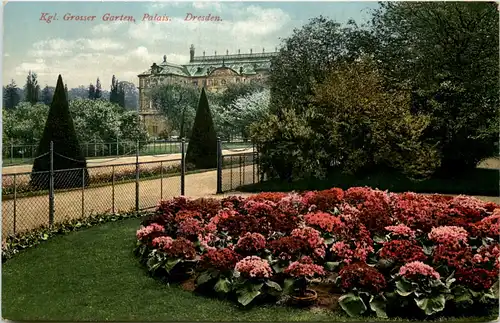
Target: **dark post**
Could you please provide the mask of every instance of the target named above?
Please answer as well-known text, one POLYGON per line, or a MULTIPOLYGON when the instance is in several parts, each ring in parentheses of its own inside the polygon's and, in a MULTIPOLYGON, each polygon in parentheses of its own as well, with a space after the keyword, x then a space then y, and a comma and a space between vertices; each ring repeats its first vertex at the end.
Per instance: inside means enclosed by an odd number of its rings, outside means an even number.
POLYGON ((11 141, 10 150, 10 154, 11 164, 13 164, 14 152, 14 147, 12 142, 11 141))
POLYGON ((222 190, 222 171, 223 159, 221 145, 221 140, 219 136, 217 139, 217 189, 216 194, 220 194, 223 193, 222 190))
POLYGON ((54 156, 53 141, 51 141, 50 144, 50 157, 49 188, 49 226, 53 226, 54 216, 54 167, 53 169, 54 163, 54 156))
POLYGON ((181 145, 181 196, 184 196, 185 194, 185 140, 186 139, 182 138, 181 145))
POLYGON ((17 198, 17 185, 16 174, 14 174, 13 177, 14 190, 13 203, 13 232, 15 235, 16 231, 16 220, 17 198))
POLYGON ((82 195, 81 199, 82 215, 82 219, 85 215, 85 180, 85 168, 82 168, 82 195))
POLYGON ((164 172, 163 166, 163 162, 160 162, 161 173, 160 176, 160 201, 164 200, 163 199, 163 170, 164 172))
POLYGON ((117 137, 116 143, 116 147, 117 151, 116 156, 119 156, 119 140, 117 137))
POLYGON ((113 164, 112 169, 112 214, 115 214, 115 167, 113 164))
POLYGON ((243 185, 242 184, 242 171, 243 173, 242 166, 242 155, 240 155, 239 158, 239 186, 243 185))
POLYGON ((139 210, 139 178, 140 174, 139 163, 139 141, 137 141, 136 144, 136 166, 135 171, 136 175, 135 188, 135 209, 137 213, 139 210))
POLYGON ((255 165, 256 160, 255 155, 255 143, 252 143, 252 184, 255 184, 255 170, 256 172, 255 165))

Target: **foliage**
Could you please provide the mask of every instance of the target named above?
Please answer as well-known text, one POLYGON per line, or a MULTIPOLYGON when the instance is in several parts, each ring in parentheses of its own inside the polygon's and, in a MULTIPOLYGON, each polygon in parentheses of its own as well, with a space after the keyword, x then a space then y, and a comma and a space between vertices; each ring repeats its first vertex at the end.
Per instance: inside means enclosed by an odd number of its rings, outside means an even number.
POLYGON ((260 301, 280 299, 296 287, 303 291, 307 285, 307 279, 317 276, 327 278, 323 282, 344 293, 339 300, 340 307, 350 316, 374 314, 381 318, 399 316, 424 317, 453 312, 470 311, 477 304, 488 310, 496 307, 493 299, 497 297, 500 245, 496 239, 500 227, 497 220, 492 230, 487 226, 500 216, 500 205, 465 196, 448 197, 437 195, 421 195, 413 193, 394 194, 364 187, 354 187, 344 191, 336 188, 321 192, 261 194, 247 198, 226 197, 220 200, 210 199, 189 200, 183 197, 161 202, 155 215, 145 219, 137 233, 136 254, 154 276, 172 283, 195 277, 198 291, 215 294, 236 300, 244 306, 260 301), (403 241, 422 250, 418 260, 402 257, 409 252, 402 248, 394 249, 388 245, 397 241, 403 241), (174 243, 180 244, 184 252, 182 257, 189 256, 189 265, 171 250, 174 243), (372 215, 373 219, 384 218, 389 219, 381 230, 365 218, 372 215), (333 195, 329 204, 317 196, 333 195), (458 261, 443 263, 443 255, 458 261), (455 253, 457 246, 469 253, 455 253), (166 257, 156 257, 160 253, 165 253, 166 257), (175 277, 171 274, 174 269, 178 270, 175 277), (170 271, 168 275, 164 270, 166 266, 170 271), (330 275, 338 277, 332 282, 330 275))
POLYGON ((133 212, 110 214, 98 214, 89 216, 82 219, 73 219, 55 223, 52 227, 43 226, 29 231, 7 236, 2 244, 2 263, 4 263, 18 254, 22 251, 36 246, 56 236, 65 234, 109 222, 113 222, 124 219, 133 218, 138 218, 150 215, 152 212, 137 212, 133 212))
MULTIPOLYGON (((63 188, 80 187, 88 185, 88 172, 86 168, 86 160, 82 153, 70 111, 61 76, 59 75, 56 88, 47 119, 45 127, 37 152, 38 157, 34 162, 31 175, 31 186, 45 189, 49 187, 49 178, 44 174, 36 174, 39 172, 49 171, 50 169, 57 170, 77 169, 85 168, 84 172, 85 176, 75 176, 74 171, 56 172, 54 175, 53 188, 63 188), (51 143, 53 143, 53 161, 51 164, 51 143)), ((78 174, 82 174, 80 170, 78 174)))
POLYGON ((195 108, 198 102, 200 93, 199 90, 191 85, 181 84, 161 84, 151 88, 149 95, 150 96, 154 106, 158 108, 172 124, 173 129, 179 133, 179 137, 183 138, 191 136, 189 129, 192 129, 195 116, 195 108))
POLYGON ((30 71, 27 77, 27 80, 24 89, 25 96, 24 101, 34 104, 38 102, 39 101, 40 87, 37 80, 37 74, 33 72, 30 71))
POLYGON ((39 142, 42 136, 48 113, 49 107, 44 104, 39 103, 32 105, 27 102, 21 102, 12 110, 3 110, 3 140, 4 144, 32 144, 35 142, 39 142))
POLYGON ((46 105, 50 105, 52 101, 52 99, 54 92, 55 88, 53 87, 49 87, 47 84, 42 91, 41 96, 41 102, 46 105))
POLYGON ((11 80, 11 81, 8 85, 3 88, 3 108, 7 110, 11 110, 15 108, 19 102, 20 102, 21 98, 19 91, 20 90, 17 86, 14 80, 11 80))
POLYGON ((97 78, 95 88, 94 97, 92 98, 96 99, 100 99, 102 96, 102 88, 101 83, 99 79, 100 78, 97 78))
POLYGON ((186 162, 194 164, 197 169, 208 169, 217 167, 217 136, 207 98, 204 89, 202 89, 197 112, 190 138, 186 156, 186 162))
POLYGON ((499 27, 497 5, 489 2, 471 3, 450 2, 420 3, 383 3, 380 8, 374 12, 371 26, 374 43, 374 56, 383 73, 387 86, 391 88, 411 90, 413 94, 413 110, 430 115, 430 124, 424 135, 437 145, 442 158, 441 170, 451 172, 474 168, 482 159, 499 154, 494 144, 498 141, 499 83, 498 64, 499 36, 496 31, 499 27))
POLYGON ((92 99, 91 100, 95 99, 95 94, 96 90, 95 86, 91 83, 89 86, 88 93, 88 99, 92 99))

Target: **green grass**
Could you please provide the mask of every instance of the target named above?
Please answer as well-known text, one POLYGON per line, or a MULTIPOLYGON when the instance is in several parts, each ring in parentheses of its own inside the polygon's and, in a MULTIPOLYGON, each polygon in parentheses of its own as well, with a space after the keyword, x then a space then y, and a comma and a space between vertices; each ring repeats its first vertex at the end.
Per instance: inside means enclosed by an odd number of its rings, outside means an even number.
POLYGON ((277 180, 271 180, 260 183, 247 185, 237 188, 238 191, 247 192, 276 191, 291 191, 320 190, 327 189, 333 187, 339 187, 345 189, 358 186, 367 186, 393 192, 401 192, 410 191, 422 193, 461 194, 473 195, 496 196, 500 196, 499 183, 499 171, 494 169, 488 169, 478 168, 473 171, 463 174, 454 178, 433 178, 423 181, 411 181, 400 174, 392 173, 381 173, 364 176, 356 176, 348 175, 337 172, 322 180, 316 179, 306 179, 294 181, 290 183, 277 180))
MULTIPOLYGON (((35 248, 23 252, 7 262, 2 267, 2 317, 11 320, 108 321, 270 321, 360 321, 349 318, 342 314, 324 310, 316 311, 274 306, 257 307, 244 310, 232 303, 198 296, 174 286, 168 286, 148 277, 146 273, 132 253, 135 242, 135 232, 139 226, 140 219, 130 219, 105 224, 51 239, 35 248)), ((491 321, 495 316, 456 320, 453 321, 491 321)), ((366 321, 376 321, 371 318, 366 321)))

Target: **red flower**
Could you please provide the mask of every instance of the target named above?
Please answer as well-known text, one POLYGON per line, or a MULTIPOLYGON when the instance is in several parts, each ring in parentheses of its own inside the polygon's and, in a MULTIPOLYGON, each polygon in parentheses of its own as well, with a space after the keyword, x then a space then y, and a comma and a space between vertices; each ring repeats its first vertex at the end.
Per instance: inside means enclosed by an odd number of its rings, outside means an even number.
POLYGON ((228 248, 222 248, 224 249, 210 250, 202 256, 200 262, 203 267, 207 269, 213 268, 222 271, 232 270, 235 266, 238 261, 239 261, 240 257, 236 252, 228 248))
POLYGON ((315 205, 317 210, 325 211, 332 210, 335 206, 341 202, 344 197, 344 193, 342 189, 338 188, 333 188, 331 189, 309 193, 304 196, 303 202, 310 206, 315 205))
POLYGON ((139 241, 145 241, 148 239, 153 239, 156 237, 160 236, 164 233, 165 229, 163 226, 157 223, 153 223, 149 225, 140 229, 136 231, 136 236, 139 241))
POLYGON ((174 240, 173 238, 166 236, 160 236, 162 237, 157 237, 153 239, 152 243, 153 247, 157 248, 163 251, 170 249, 174 240))
POLYGON ((319 232, 315 229, 309 227, 305 227, 303 228, 298 228, 294 230, 291 232, 291 236, 294 237, 298 238, 302 240, 312 249, 321 248, 319 247, 324 247, 324 240, 321 236, 319 232))
POLYGON ((352 205, 357 207, 360 212, 359 217, 359 221, 366 226, 367 229, 373 232, 384 232, 384 228, 392 224, 393 220, 390 215, 390 198, 387 192, 364 187, 354 187, 347 190, 345 196, 345 200, 352 205))
POLYGON ((336 229, 342 226, 342 223, 340 219, 328 213, 322 212, 317 212, 313 213, 309 213, 304 216, 305 223, 309 226, 331 233, 336 229))
POLYGON ((192 242, 184 238, 179 238, 175 240, 174 240, 171 245, 169 249, 164 250, 170 257, 175 258, 180 258, 190 260, 195 258, 196 256, 196 251, 192 242))
POLYGON ((490 288, 498 279, 498 270, 488 270, 481 268, 458 268, 455 276, 458 282, 472 289, 477 290, 486 290, 490 288))
POLYGON ((334 256, 346 264, 349 264, 356 261, 365 262, 369 254, 374 251, 372 246, 366 245, 360 241, 353 243, 354 247, 349 243, 342 241, 340 241, 333 244, 331 248, 331 252, 332 252, 334 256))
POLYGON ((196 218, 188 218, 179 223, 178 228, 178 235, 181 236, 188 238, 190 237, 194 237, 203 232, 203 229, 200 221, 195 219, 196 218))
POLYGON ((278 202, 282 199, 287 196, 287 193, 277 192, 263 192, 247 197, 247 200, 260 201, 270 201, 276 203, 278 202))
POLYGON ((261 234, 257 233, 252 233, 248 232, 239 239, 236 246, 236 250, 240 253, 244 255, 250 255, 258 253, 266 247, 266 241, 265 237, 261 234))
POLYGON ((393 226, 389 226, 385 227, 386 230, 390 232, 393 236, 397 236, 399 238, 408 238, 412 239, 415 238, 415 231, 403 224, 398 224, 400 225, 393 226))
POLYGON ((399 275, 411 280, 417 280, 421 278, 427 277, 433 279, 440 279, 440 275, 434 268, 419 261, 413 261, 401 267, 399 271, 399 275))
POLYGON ((321 266, 314 264, 311 258, 304 256, 301 260, 293 262, 284 270, 284 273, 292 277, 299 278, 304 277, 308 278, 312 278, 315 276, 323 276, 326 274, 325 270, 321 266))
POLYGON ((351 291, 355 288, 360 291, 369 292, 367 293, 376 294, 384 290, 386 286, 386 282, 384 276, 374 268, 370 267, 365 263, 356 263, 343 267, 339 273, 340 277, 340 284, 343 289, 347 291, 351 291))
POLYGON ((473 235, 483 238, 486 237, 497 239, 500 234, 500 209, 495 209, 492 215, 484 218, 480 221, 477 222, 470 226, 471 231, 473 235))
POLYGON ((296 259, 303 251, 307 249, 307 245, 305 241, 299 238, 295 237, 291 237, 283 237, 279 239, 271 241, 269 244, 269 248, 272 252, 272 254, 278 257, 283 260, 289 260, 296 259))
POLYGON ((405 263, 415 261, 425 261, 427 258, 423 251, 423 248, 417 245, 413 242, 409 240, 393 240, 384 244, 380 252, 380 257, 383 259, 390 259, 395 261, 399 263, 405 263))
POLYGON ((187 219, 201 219, 201 213, 197 211, 184 210, 180 210, 175 216, 175 220, 178 224, 179 223, 187 219))
POLYGON ((243 277, 250 278, 270 278, 272 275, 272 270, 268 262, 256 256, 249 256, 238 262, 235 266, 235 270, 241 273, 243 277))

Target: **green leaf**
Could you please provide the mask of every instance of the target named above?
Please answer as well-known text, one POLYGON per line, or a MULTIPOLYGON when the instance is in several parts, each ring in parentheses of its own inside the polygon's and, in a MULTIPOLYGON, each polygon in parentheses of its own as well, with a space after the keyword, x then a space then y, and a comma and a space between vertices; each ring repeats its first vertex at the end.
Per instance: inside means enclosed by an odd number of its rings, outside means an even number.
POLYGON ((264 283, 269 287, 275 289, 276 291, 280 291, 281 292, 282 290, 281 286, 277 283, 273 281, 268 280, 264 283))
POLYGON ((229 293, 231 290, 231 282, 226 278, 222 278, 218 280, 219 281, 215 284, 214 289, 215 291, 219 293, 229 293))
POLYGON ((380 243, 378 244, 385 242, 386 240, 385 236, 383 236, 375 235, 373 239, 373 241, 376 243, 380 243))
POLYGON ((369 303, 371 310, 374 311, 379 318, 388 318, 386 311, 386 301, 383 297, 379 296, 373 297, 375 296, 372 296, 369 303))
POLYGON ((208 282, 213 278, 210 271, 204 271, 197 277, 196 282, 197 285, 202 285, 208 282))
POLYGON ((334 243, 335 241, 335 239, 333 238, 329 238, 324 240, 325 244, 330 245, 334 243))
POLYGON ((277 273, 282 273, 284 270, 285 269, 278 264, 276 264, 272 266, 273 270, 277 273))
POLYGON ((415 299, 415 301, 418 307, 424 311, 426 315, 431 315, 437 313, 441 311, 445 308, 445 302, 446 302, 445 298, 443 294, 440 294, 432 298, 429 298, 415 299))
POLYGON ((258 290, 249 290, 245 288, 245 289, 240 290, 239 293, 238 302, 244 306, 246 306, 252 302, 255 298, 261 294, 262 293, 258 290))
POLYGON ((182 260, 180 259, 170 259, 165 262, 164 266, 163 266, 167 273, 171 273, 169 272, 182 260))
POLYGON ((357 296, 352 293, 348 293, 348 294, 343 295, 338 299, 339 304, 342 308, 349 316, 354 317, 359 316, 364 313, 367 309, 366 305, 365 304, 361 298, 357 296))
POLYGON ((397 288, 396 292, 400 295, 405 297, 413 293, 412 287, 411 284, 406 282, 402 280, 400 280, 396 282, 396 288, 397 288))
POLYGON ((284 280, 283 292, 285 295, 289 295, 293 293, 295 284, 295 280, 290 278, 288 278, 284 280))
POLYGON ((327 270, 332 271, 340 265, 340 262, 326 262, 325 265, 327 269, 327 270))
POLYGON ((41 238, 43 240, 47 240, 49 237, 50 236, 46 233, 44 233, 41 238))

